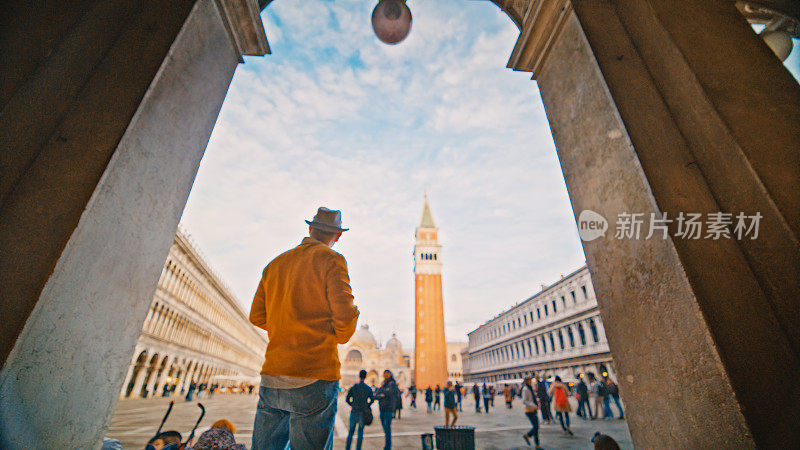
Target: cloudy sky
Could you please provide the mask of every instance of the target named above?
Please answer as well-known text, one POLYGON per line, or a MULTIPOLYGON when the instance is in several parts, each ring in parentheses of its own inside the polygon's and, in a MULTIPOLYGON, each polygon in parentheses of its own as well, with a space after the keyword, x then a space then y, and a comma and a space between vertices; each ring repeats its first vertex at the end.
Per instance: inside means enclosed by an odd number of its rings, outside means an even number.
POLYGON ((307 233, 306 223, 321 205, 343 210, 344 225, 351 228, 334 247, 347 258, 361 323, 366 323, 384 342, 395 330, 406 348, 413 345, 413 233, 420 220, 424 190, 428 191, 434 218, 439 228, 443 249, 446 339, 466 340, 466 333, 501 311, 583 265, 585 260, 536 83, 526 74, 504 68, 518 32, 512 22, 488 1, 416 0, 409 2, 414 19, 410 36, 398 46, 383 45, 374 36, 369 21, 374 2, 360 0, 276 0, 262 14, 273 55, 249 58, 238 68, 204 158, 181 224, 248 311, 262 268, 278 254, 298 244, 307 233))

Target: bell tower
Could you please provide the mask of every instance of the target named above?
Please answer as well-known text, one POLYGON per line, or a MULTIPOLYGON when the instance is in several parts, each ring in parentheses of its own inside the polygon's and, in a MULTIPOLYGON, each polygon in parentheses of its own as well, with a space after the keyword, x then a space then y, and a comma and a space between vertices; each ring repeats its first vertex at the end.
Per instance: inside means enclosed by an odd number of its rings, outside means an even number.
POLYGON ((418 389, 423 389, 437 385, 444 386, 447 380, 446 349, 444 330, 443 310, 441 246, 438 241, 438 229, 434 222, 426 194, 420 223, 416 230, 416 243, 414 251, 415 297, 415 382, 418 389))

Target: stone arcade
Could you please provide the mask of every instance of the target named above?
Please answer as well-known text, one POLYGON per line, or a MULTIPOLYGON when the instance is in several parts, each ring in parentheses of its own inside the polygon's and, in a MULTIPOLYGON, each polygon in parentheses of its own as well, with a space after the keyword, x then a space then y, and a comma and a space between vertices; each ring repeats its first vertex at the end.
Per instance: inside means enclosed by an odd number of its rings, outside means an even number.
MULTIPOLYGON (((633 240, 599 239, 583 244, 615 362, 635 445, 648 448, 788 448, 800 441, 800 300, 800 86, 746 19, 783 16, 796 35, 800 6, 793 0, 572 0, 493 0, 521 30, 508 67, 531 72, 538 83, 574 211, 593 210, 607 218, 626 212, 675 216, 680 212, 759 212, 763 217, 758 240, 633 240), (764 408, 763 383, 781 387, 764 408)), ((116 402, 191 185, 235 69, 243 54, 264 55, 269 49, 258 11, 270 2, 246 0, 130 0, 17 2, 0 16, 0 256, 1 312, 0 447, 89 448, 96 447, 116 402)))
POLYGON ((267 340, 261 331, 251 326, 248 317, 230 292, 208 266, 184 233, 179 231, 175 237, 136 345, 128 371, 120 393, 121 397, 150 397, 163 394, 165 385, 174 386, 174 392, 181 393, 192 382, 223 385, 244 383, 257 384, 267 340))

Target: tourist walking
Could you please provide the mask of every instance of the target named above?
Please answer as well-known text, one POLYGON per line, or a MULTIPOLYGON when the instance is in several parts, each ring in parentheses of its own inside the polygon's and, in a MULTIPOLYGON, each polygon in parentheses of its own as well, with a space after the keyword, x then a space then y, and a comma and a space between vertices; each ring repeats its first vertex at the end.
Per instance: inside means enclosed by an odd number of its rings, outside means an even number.
POLYGON ((494 400, 496 393, 495 387, 494 386, 490 386, 489 388, 490 394, 490 403, 493 408, 494 406, 494 400))
POLYGON ((366 370, 360 370, 359 375, 360 381, 349 389, 346 396, 346 402, 351 408, 349 423, 349 429, 346 441, 346 450, 350 449, 354 432, 357 428, 356 450, 361 450, 366 416, 371 416, 371 405, 374 401, 373 391, 364 381, 367 376, 366 370))
POLYGON ((197 383, 193 381, 192 381, 188 389, 187 396, 186 394, 185 400, 188 401, 192 401, 194 392, 197 388, 197 383))
POLYGON ((603 397, 603 411, 604 419, 613 419, 613 414, 610 405, 610 394, 609 385, 610 381, 608 377, 604 377, 601 383, 601 394, 603 397))
POLYGON ((508 409, 512 409, 511 400, 512 402, 511 390, 510 386, 506 384, 503 389, 503 393, 506 404, 508 409))
POLYGON ((484 383, 484 384, 481 391, 482 393, 484 405, 484 409, 486 413, 489 413, 490 403, 491 399, 491 395, 489 387, 484 383))
POLYGON ((589 399, 589 392, 588 387, 584 380, 586 377, 582 375, 576 389, 577 391, 579 405, 578 407, 577 414, 581 416, 584 420, 588 420, 592 417, 592 413, 590 404, 589 399))
POLYGON ((569 395, 569 388, 564 384, 559 376, 555 376, 555 381, 550 388, 548 393, 553 399, 554 407, 563 431, 570 435, 574 435, 570 428, 570 423, 569 414, 572 410, 568 399, 569 395))
POLYGON ((435 389, 434 404, 433 408, 434 410, 441 409, 441 393, 442 391, 439 385, 437 384, 435 389))
POLYGON ((409 395, 411 399, 410 406, 412 408, 415 410, 417 409, 416 400, 417 394, 417 390, 416 386, 412 384, 409 389, 409 395))
POLYGON ((548 392, 548 388, 546 383, 544 380, 540 380, 538 374, 536 377, 536 391, 539 402, 539 407, 541 412, 542 418, 543 423, 550 424, 552 420, 552 416, 550 410, 550 398, 548 392))
POLYGON ((476 413, 481 413, 480 402, 480 388, 479 388, 477 383, 475 383, 472 388, 472 391, 475 402, 475 405, 476 413))
POLYGON ((601 413, 603 407, 602 403, 603 399, 602 393, 605 388, 601 389, 601 383, 597 379, 593 373, 589 372, 588 374, 590 381, 589 390, 590 398, 594 408, 592 419, 596 419, 601 413))
POLYGON ((451 381, 448 381, 444 393, 445 426, 446 427, 450 427, 455 426, 458 417, 457 410, 457 405, 456 394, 455 390, 451 381), (452 422, 450 422, 450 418, 452 415, 452 422))
POLYGON ((462 410, 462 403, 463 387, 459 384, 458 380, 454 387, 454 388, 456 395, 457 404, 459 412, 463 411, 462 410))
POLYGON ((383 382, 376 392, 375 397, 379 403, 379 407, 381 424, 383 428, 385 436, 385 441, 384 450, 391 450, 391 422, 396 408, 396 404, 400 399, 400 392, 394 379, 391 371, 385 370, 383 373, 383 382))
POLYGON ((395 406, 395 411, 394 418, 398 419, 399 421, 401 418, 401 414, 403 407, 402 396, 402 392, 401 392, 397 399, 395 406))
POLYGON ((524 412, 526 416, 531 423, 532 427, 526 434, 523 434, 523 438, 530 447, 530 438, 533 437, 536 448, 540 450, 539 429, 538 419, 536 412, 539 407, 537 399, 538 397, 533 390, 531 377, 525 377, 522 389, 522 400, 524 408, 524 412))
POLYGON ((433 392, 430 386, 428 386, 425 392, 425 400, 427 404, 427 412, 429 415, 432 411, 433 393, 433 392))
POLYGON ((624 419, 624 411, 620 402, 619 388, 617 384, 609 378, 607 381, 607 389, 609 394, 613 400, 619 412, 619 419, 624 419))
POLYGON ((346 230, 341 225, 341 212, 321 207, 312 221, 305 221, 309 226, 309 236, 298 246, 277 256, 264 269, 250 311, 250 322, 268 332, 269 339, 261 372, 261 382, 252 440, 252 449, 284 449, 289 443, 292 448, 331 449, 339 389, 340 369, 337 344, 346 344, 354 332, 359 312, 354 305, 345 258, 331 248, 346 230))

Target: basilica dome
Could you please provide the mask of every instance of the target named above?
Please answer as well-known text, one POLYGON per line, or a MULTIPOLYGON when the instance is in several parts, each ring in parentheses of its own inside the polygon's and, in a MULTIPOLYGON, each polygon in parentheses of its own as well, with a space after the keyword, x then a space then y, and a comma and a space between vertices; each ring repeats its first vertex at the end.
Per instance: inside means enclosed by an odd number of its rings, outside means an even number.
POLYGON ((402 347, 401 343, 397 338, 395 333, 393 333, 391 338, 387 341, 386 346, 386 350, 389 351, 400 353, 402 352, 402 347))
POLYGON ((369 330, 368 324, 363 324, 354 334, 350 341, 351 344, 357 345, 363 348, 374 348, 377 346, 377 342, 373 334, 369 330))

